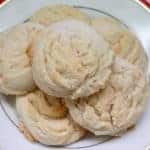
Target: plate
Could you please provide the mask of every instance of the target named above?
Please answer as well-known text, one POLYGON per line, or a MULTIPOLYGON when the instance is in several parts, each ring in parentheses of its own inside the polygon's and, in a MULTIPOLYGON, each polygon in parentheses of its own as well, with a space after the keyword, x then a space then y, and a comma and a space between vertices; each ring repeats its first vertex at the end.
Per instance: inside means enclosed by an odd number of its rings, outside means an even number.
MULTIPOLYGON (((86 0, 35 0, 12 0, 0 9, 0 32, 18 23, 20 23, 26 20, 37 10, 41 7, 48 5, 58 4, 63 3, 72 5, 81 9, 86 12, 91 16, 94 17, 103 15, 114 19, 122 23, 124 26, 129 28, 136 33, 141 42, 142 42, 148 56, 150 56, 150 13, 135 1, 131 0, 120 1, 120 0, 86 0)), ((14 101, 15 97, 0 95, 0 150, 40 150, 63 149, 80 149, 99 150, 103 149, 107 150, 120 149, 124 150, 129 149, 144 150, 150 150, 150 133, 149 135, 150 120, 149 118, 150 114, 149 103, 146 109, 144 115, 139 123, 134 130, 127 132, 124 136, 120 138, 102 137, 96 138, 90 134, 84 139, 74 144, 64 147, 47 147, 40 144, 35 143, 31 143, 25 139, 23 135, 19 132, 18 127, 18 122, 17 115, 15 109, 15 105, 14 101)))

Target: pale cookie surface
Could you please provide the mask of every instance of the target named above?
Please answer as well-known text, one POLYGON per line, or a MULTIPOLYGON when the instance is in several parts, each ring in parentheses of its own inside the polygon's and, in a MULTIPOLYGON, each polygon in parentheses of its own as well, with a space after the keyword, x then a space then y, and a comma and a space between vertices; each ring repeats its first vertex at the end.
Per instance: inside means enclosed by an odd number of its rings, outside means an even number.
POLYGON ((31 23, 24 23, 26 24, 21 24, 11 28, 3 33, 1 33, 0 40, 0 92, 10 95, 20 95, 32 90, 35 86, 34 82, 32 78, 31 66, 32 56, 32 51, 31 49, 34 38, 43 28, 43 26, 39 24, 31 23))
POLYGON ((66 103, 72 117, 76 122, 96 135, 109 135, 116 136, 120 135, 129 128, 135 125, 144 110, 147 97, 148 90, 145 77, 142 72, 137 68, 124 60, 116 58, 115 62, 113 65, 113 71, 107 86, 105 89, 85 99, 80 99, 76 101, 70 101, 66 100, 66 103))
POLYGON ((16 98, 16 106, 20 121, 21 121, 21 130, 25 135, 27 138, 33 141, 33 139, 40 142, 41 143, 47 145, 66 145, 74 142, 78 140, 86 134, 85 130, 78 126, 71 118, 68 113, 67 109, 64 104, 61 100, 50 96, 47 96, 42 92, 38 90, 38 91, 33 92, 28 94, 24 96, 20 96, 16 98))
POLYGON ((34 48, 35 50, 33 56, 33 77, 38 87, 44 91, 49 95, 52 95, 58 97, 68 97, 71 99, 75 99, 79 97, 89 96, 100 89, 105 87, 105 85, 111 73, 111 66, 114 60, 114 56, 112 51, 107 43, 97 34, 95 30, 88 25, 79 21, 71 20, 67 20, 59 22, 53 24, 43 31, 37 40, 34 48))
POLYGON ((102 34, 104 37, 110 44, 115 53, 122 57, 123 58, 129 61, 130 63, 135 64, 144 70, 147 70, 148 62, 146 54, 142 45, 135 35, 128 30, 123 27, 123 25, 119 24, 120 23, 116 21, 108 18, 97 18, 92 20, 92 24, 95 29, 96 29, 98 33, 102 34))
POLYGON ((44 25, 48 25, 54 22, 55 22, 66 19, 75 19, 80 20, 84 22, 90 23, 90 17, 86 14, 78 9, 68 5, 57 5, 53 6, 50 6, 42 8, 33 15, 30 19, 30 21, 39 23, 44 25))

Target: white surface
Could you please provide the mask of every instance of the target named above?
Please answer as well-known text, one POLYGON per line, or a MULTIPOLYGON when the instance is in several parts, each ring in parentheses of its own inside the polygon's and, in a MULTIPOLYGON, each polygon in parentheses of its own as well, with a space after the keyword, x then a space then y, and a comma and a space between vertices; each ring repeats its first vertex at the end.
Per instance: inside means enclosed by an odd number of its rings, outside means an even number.
MULTIPOLYGON (((73 0, 18 0, 13 0, 4 7, 0 9, 0 29, 1 31, 28 18, 34 11, 43 6, 49 4, 60 3, 60 2, 89 7, 98 9, 107 12, 121 20, 128 25, 136 32, 139 38, 142 42, 148 54, 150 55, 150 14, 147 12, 135 2, 131 0, 73 0)), ((98 145, 94 147, 89 148, 85 148, 86 150, 90 149, 91 150, 120 150, 118 149, 125 150, 149 150, 145 148, 150 146, 150 133, 149 135, 150 122, 149 116, 150 116, 150 103, 147 108, 149 107, 146 111, 142 119, 139 123, 137 127, 133 130, 124 135, 123 137, 109 141, 103 144, 98 145)), ((18 130, 8 119, 0 107, 0 150, 44 150, 57 149, 55 148, 46 147, 38 144, 32 144, 26 140, 23 136, 18 130)), ((85 141, 84 145, 91 142, 92 141, 85 141)))

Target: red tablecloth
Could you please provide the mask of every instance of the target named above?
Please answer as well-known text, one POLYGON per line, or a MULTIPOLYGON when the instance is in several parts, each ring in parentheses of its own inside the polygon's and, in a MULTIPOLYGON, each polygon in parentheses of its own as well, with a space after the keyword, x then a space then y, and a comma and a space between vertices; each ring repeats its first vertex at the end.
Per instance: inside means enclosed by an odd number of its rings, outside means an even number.
POLYGON ((0 0, 0 4, 4 2, 6 0, 0 0))
POLYGON ((147 6, 150 8, 150 0, 139 0, 142 2, 147 6))

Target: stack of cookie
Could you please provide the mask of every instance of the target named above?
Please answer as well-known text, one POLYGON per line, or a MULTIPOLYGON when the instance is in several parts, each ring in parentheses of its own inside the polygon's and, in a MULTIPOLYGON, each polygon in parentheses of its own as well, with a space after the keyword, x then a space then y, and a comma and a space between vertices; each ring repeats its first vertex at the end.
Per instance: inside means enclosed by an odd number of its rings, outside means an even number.
POLYGON ((144 110, 148 95, 149 84, 147 72, 148 63, 146 55, 142 46, 134 34, 129 31, 116 21, 105 17, 95 18, 91 18, 86 14, 78 9, 70 6, 62 5, 58 5, 43 8, 33 15, 27 23, 20 24, 0 34, 0 92, 7 95, 16 95, 16 107, 20 121, 20 129, 28 139, 48 145, 67 145, 79 140, 89 131, 96 136, 108 135, 111 136, 119 136, 137 123, 144 110))

